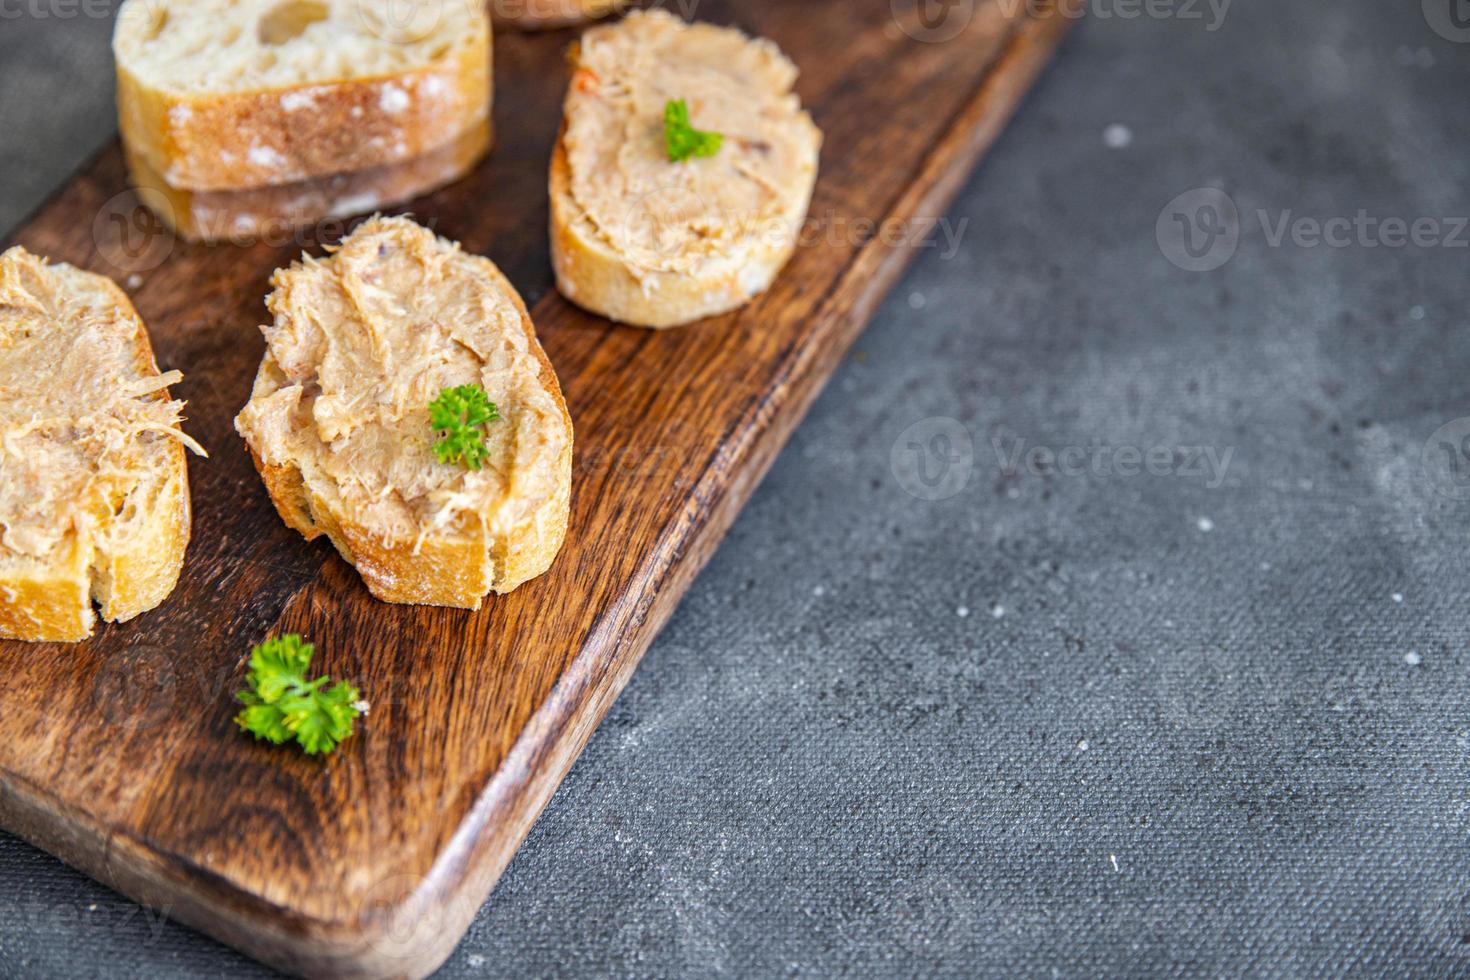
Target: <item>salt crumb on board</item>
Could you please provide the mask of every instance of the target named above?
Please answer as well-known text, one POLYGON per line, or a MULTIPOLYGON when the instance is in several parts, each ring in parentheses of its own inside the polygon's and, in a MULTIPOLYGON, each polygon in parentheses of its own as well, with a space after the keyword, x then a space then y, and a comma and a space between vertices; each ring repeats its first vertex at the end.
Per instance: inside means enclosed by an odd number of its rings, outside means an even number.
POLYGON ((996 603, 991 606, 990 613, 993 619, 1002 619, 1006 614, 1006 609, 1001 603, 996 603))
POLYGON ((956 615, 961 618, 968 618, 970 611, 967 606, 961 605, 956 610, 956 615))
POLYGON ((1200 531, 1206 533, 1212 532, 1215 528, 1213 520, 1208 517, 1199 517, 1196 524, 1200 531))
POLYGON ((1114 123, 1105 128, 1103 134, 1104 145, 1111 149, 1122 149, 1130 146, 1133 140, 1133 134, 1131 129, 1125 125, 1114 123))
POLYGON ((1396 592, 1391 595, 1391 600, 1396 604, 1402 604, 1404 601, 1404 595, 1396 592))
POLYGON ((1420 654, 1416 651, 1410 651, 1403 656, 1404 663, 1410 666, 1417 666, 1421 664, 1422 658, 1420 654))

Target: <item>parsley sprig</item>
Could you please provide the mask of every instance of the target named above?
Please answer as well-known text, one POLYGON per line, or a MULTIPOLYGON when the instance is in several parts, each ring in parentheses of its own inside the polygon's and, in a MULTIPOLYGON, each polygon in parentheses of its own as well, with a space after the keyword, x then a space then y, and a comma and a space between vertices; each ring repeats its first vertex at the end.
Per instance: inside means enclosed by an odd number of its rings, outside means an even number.
POLYGON ((692 157, 713 157, 721 150, 724 138, 722 133, 697 130, 692 126, 687 102, 683 99, 667 101, 664 113, 664 131, 667 154, 671 162, 682 162, 692 157))
POLYGON ((353 733, 355 719, 368 710, 356 688, 344 682, 333 684, 326 675, 308 682, 306 673, 314 653, 314 646, 294 633, 268 640, 252 648, 246 690, 237 693, 237 699, 244 707, 235 719, 241 730, 279 746, 294 738, 308 755, 327 754, 353 733))
POLYGON ((500 418, 497 406, 490 401, 484 389, 477 384, 444 389, 429 407, 431 427, 445 436, 434 444, 435 457, 442 463, 457 463, 472 471, 479 471, 490 452, 483 439, 483 426, 500 418))

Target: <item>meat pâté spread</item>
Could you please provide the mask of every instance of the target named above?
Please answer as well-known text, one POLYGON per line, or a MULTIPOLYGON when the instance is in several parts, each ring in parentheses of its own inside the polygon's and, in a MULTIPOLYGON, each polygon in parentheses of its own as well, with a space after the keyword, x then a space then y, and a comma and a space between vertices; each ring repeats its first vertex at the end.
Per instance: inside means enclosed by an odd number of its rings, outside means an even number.
POLYGON ((665 11, 634 12, 618 24, 587 30, 579 45, 576 70, 567 99, 564 143, 570 174, 570 193, 586 222, 637 273, 697 273, 703 262, 729 254, 754 237, 794 241, 805 216, 817 167, 821 135, 793 92, 798 68, 770 41, 750 38, 737 30, 701 23, 686 24, 665 11), (710 157, 671 162, 664 139, 665 106, 676 99, 686 102, 694 127, 724 135, 721 151, 710 157))

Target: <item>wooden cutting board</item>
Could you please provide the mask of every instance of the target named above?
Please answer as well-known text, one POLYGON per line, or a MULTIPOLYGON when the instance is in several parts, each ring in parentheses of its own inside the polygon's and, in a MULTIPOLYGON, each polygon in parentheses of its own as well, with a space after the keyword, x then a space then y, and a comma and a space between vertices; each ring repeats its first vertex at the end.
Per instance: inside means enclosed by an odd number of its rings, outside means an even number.
POLYGON ((284 970, 319 976, 425 976, 447 958, 552 793, 831 372, 1025 92, 1072 21, 1041 4, 993 0, 702 0, 697 16, 775 39, 804 70, 798 90, 827 137, 806 241, 771 291, 740 313, 663 334, 612 325, 571 307, 554 292, 548 258, 546 173, 567 75, 563 53, 571 32, 496 39, 498 148, 473 175, 407 209, 441 233, 496 261, 525 296, 573 412, 577 442, 571 528, 552 572, 474 613, 378 604, 324 541, 310 545, 280 523, 230 422, 249 392, 264 344, 258 331, 269 275, 301 253, 301 240, 207 247, 172 241, 131 199, 116 144, 107 147, 9 239, 38 253, 110 275, 125 285, 148 324, 161 368, 181 368, 190 429, 213 453, 191 461, 195 529, 180 587, 161 608, 76 646, 0 643, 0 824, 127 895, 284 970), (325 763, 244 738, 231 722, 249 646, 281 632, 300 632, 316 643, 320 670, 356 682, 374 707, 358 734, 325 763))

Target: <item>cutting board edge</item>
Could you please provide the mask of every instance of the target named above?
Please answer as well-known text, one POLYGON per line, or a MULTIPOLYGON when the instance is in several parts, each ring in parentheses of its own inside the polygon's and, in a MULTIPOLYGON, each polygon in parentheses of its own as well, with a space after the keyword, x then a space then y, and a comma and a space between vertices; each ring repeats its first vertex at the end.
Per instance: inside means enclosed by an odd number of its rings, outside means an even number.
MULTIPOLYGON (((315 920, 268 901, 150 845, 93 825, 83 812, 56 804, 43 790, 0 770, 0 825, 119 892, 277 968, 308 977, 424 977, 434 972, 453 952, 509 862, 647 650, 845 354, 911 260, 916 247, 886 245, 875 239, 862 248, 831 290, 842 302, 825 301, 821 311, 830 343, 808 343, 790 353, 777 393, 791 401, 762 423, 747 417, 738 474, 687 530, 682 555, 630 615, 635 628, 604 647, 612 656, 578 656, 528 723, 508 756, 418 890, 383 914, 351 922, 315 920), (411 937, 425 936, 406 950, 396 932, 408 915, 411 937), (845 293, 842 286, 855 280, 862 284, 845 293)), ((1075 19, 1054 11, 1030 17, 1016 28, 889 217, 940 213, 950 202, 1040 74, 1075 19)), ((2 237, 9 242, 28 224, 24 220, 2 237)))

